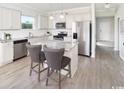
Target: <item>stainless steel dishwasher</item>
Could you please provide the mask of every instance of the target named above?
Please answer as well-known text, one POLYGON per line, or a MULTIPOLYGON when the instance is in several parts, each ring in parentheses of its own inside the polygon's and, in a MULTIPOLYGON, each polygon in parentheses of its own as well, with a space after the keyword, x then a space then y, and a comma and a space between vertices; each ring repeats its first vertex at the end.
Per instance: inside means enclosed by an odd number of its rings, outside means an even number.
POLYGON ((27 39, 23 39, 21 40, 15 40, 14 43, 14 60, 16 60, 23 57, 27 56, 27 51, 26 44, 28 40, 27 39))

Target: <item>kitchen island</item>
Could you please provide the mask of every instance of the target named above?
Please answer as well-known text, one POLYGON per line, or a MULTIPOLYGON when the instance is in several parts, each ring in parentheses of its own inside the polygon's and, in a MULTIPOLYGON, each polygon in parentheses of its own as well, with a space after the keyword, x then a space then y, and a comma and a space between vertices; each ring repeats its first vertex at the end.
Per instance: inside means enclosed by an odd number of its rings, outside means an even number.
MULTIPOLYGON (((78 66, 78 42, 67 42, 59 40, 46 40, 48 41, 43 41, 35 43, 31 43, 34 45, 47 45, 49 47, 57 49, 61 48, 65 48, 65 52, 64 55, 70 58, 71 58, 71 73, 72 77, 73 77, 77 70, 78 66)), ((63 70, 60 72, 65 75, 67 72, 63 70)))
MULTIPOLYGON (((14 43, 12 42, 19 40, 27 39, 29 43, 30 42, 33 45, 46 45, 52 48, 58 49, 61 48, 65 48, 65 52, 64 55, 70 58, 71 58, 71 70, 72 78, 77 70, 78 66, 78 42, 70 42, 62 40, 53 40, 53 38, 48 38, 51 36, 42 36, 44 37, 38 36, 40 37, 36 36, 38 37, 26 38, 20 38, 9 40, 1 40, 0 43, 0 52, 1 50, 0 58, 1 58, 0 62, 0 66, 13 62, 14 56, 15 55, 14 52, 14 43)), ((67 72, 63 70, 62 71, 61 70, 62 74, 66 74, 67 72)))

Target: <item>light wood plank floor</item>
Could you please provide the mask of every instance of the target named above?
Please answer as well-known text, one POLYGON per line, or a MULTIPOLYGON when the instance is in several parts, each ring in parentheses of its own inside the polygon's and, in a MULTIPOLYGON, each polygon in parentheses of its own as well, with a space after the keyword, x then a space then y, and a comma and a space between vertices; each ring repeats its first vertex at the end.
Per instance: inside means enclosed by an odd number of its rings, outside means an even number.
MULTIPOLYGON (((76 89, 89 88, 87 89, 96 88, 113 88, 124 87, 124 63, 119 57, 117 53, 113 52, 111 48, 109 48, 97 47, 96 60, 93 60, 87 57, 85 57, 79 56, 79 65, 78 69, 76 73, 72 79, 68 78, 62 82, 62 88, 76 89)), ((0 88, 4 88, 24 89, 45 89, 58 88, 58 84, 54 81, 50 79, 49 81, 49 85, 46 88, 45 83, 46 72, 41 73, 41 80, 39 83, 37 80, 37 75, 34 71, 31 77, 29 75, 29 71, 30 61, 29 57, 25 57, 25 58, 19 60, 13 63, 0 67, 0 88)), ((57 78, 56 72, 54 75, 53 73, 53 77, 57 78)))

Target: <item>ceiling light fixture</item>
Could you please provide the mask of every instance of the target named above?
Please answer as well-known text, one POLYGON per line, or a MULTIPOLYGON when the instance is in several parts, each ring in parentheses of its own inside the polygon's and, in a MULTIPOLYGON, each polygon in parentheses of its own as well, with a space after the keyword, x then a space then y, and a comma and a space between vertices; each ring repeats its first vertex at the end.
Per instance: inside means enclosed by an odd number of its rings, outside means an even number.
POLYGON ((65 17, 63 13, 61 13, 59 17, 62 19, 65 17))
POLYGON ((110 4, 109 3, 105 3, 105 8, 110 8, 110 4))

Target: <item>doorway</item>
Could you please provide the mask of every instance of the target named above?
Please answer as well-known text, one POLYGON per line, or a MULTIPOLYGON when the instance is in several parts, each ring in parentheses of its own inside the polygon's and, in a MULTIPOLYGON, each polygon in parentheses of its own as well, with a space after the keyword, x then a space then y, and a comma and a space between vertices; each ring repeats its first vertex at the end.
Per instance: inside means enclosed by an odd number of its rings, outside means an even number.
POLYGON ((112 48, 114 47, 114 17, 98 17, 100 18, 96 18, 96 44, 99 46, 113 47, 112 48))

